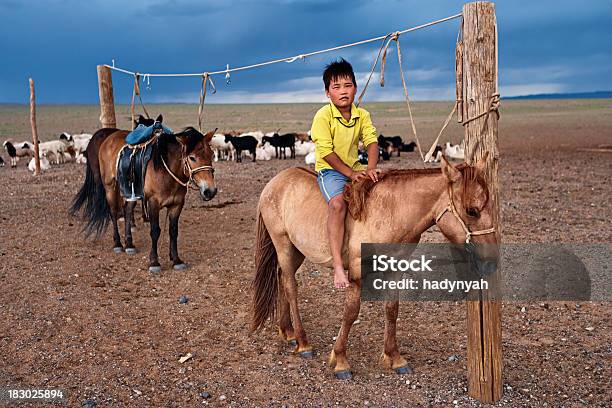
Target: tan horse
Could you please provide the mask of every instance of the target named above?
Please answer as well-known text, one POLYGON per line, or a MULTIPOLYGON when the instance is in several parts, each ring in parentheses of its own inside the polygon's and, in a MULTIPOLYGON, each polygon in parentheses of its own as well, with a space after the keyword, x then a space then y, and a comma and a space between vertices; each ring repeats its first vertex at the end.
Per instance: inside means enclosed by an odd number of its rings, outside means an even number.
MULTIPOLYGON (((149 272, 161 272, 157 251, 158 241, 161 232, 159 217, 160 209, 167 208, 169 220, 170 250, 170 259, 175 270, 185 269, 187 265, 179 258, 177 246, 179 218, 185 201, 185 197, 189 186, 199 189, 200 196, 206 201, 212 199, 217 191, 214 180, 212 163, 213 153, 209 143, 215 131, 203 135, 193 128, 186 128, 182 133, 166 134, 160 129, 155 132, 152 140, 154 144, 151 159, 148 164, 144 186, 146 206, 150 221, 151 249, 149 259, 149 272)), ((87 226, 86 230, 102 235, 110 220, 113 224, 114 252, 119 253, 124 250, 118 228, 117 220, 123 210, 125 217, 125 253, 132 254, 136 252, 133 242, 131 228, 135 202, 128 202, 121 196, 117 180, 117 155, 124 146, 128 131, 116 130, 106 136, 100 144, 98 156, 100 177, 94 177, 93 170, 87 165, 85 183, 78 195, 86 194, 78 208, 82 206, 87 226)))
MULTIPOLYGON (((495 230, 492 226, 491 203, 487 186, 481 174, 486 156, 473 167, 463 164, 455 167, 443 158, 441 169, 405 170, 392 170, 381 174, 379 182, 375 184, 369 178, 358 182, 345 190, 351 217, 347 217, 343 252, 344 266, 348 269, 350 285, 347 290, 342 322, 330 359, 337 378, 346 379, 352 376, 346 354, 346 347, 349 331, 360 310, 361 267, 361 243, 418 243, 422 233, 436 224, 449 241, 456 243, 470 242, 496 244, 495 230)), ((256 245, 256 272, 254 280, 252 331, 261 328, 267 319, 278 313, 279 334, 286 340, 297 344, 294 351, 307 358, 313 354, 300 318, 295 273, 306 257, 313 263, 331 267, 332 259, 326 233, 327 206, 318 188, 315 173, 302 168, 292 168, 279 173, 264 187, 259 200, 256 245)), ((407 362, 399 353, 396 340, 396 324, 399 301, 387 301, 385 305, 385 326, 383 364, 401 374, 410 372, 407 362)))

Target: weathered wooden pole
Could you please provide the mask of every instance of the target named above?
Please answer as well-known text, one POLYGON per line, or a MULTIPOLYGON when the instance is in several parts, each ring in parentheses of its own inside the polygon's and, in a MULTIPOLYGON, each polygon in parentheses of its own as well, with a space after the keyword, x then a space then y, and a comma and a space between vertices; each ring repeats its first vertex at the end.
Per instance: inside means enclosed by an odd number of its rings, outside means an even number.
POLYGON ((30 97, 30 120, 32 133, 32 137, 34 148, 34 156, 35 166, 34 175, 37 176, 40 174, 40 166, 39 147, 37 130, 36 119, 35 87, 33 79, 29 77, 30 97))
POLYGON ((111 69, 103 65, 98 65, 97 67, 99 90, 99 95, 101 111, 100 120, 103 128, 116 128, 116 119, 115 112, 113 90, 111 69))
MULTIPOLYGON (((490 187, 490 197, 493 207, 493 223, 498 226, 498 242, 501 242, 501 231, 499 205, 498 162, 499 158, 498 141, 498 122, 497 107, 499 103, 498 85, 497 36, 497 28, 494 3, 488 2, 474 2, 465 4, 463 8, 462 55, 463 83, 462 114, 465 131, 465 154, 468 164, 474 163, 487 152, 489 153, 485 173, 485 177, 490 187)), ((501 299, 489 300, 486 292, 482 292, 479 300, 471 300, 467 302, 467 319, 468 341, 467 359, 468 375, 468 391, 470 396, 484 403, 491 403, 500 399, 502 394, 501 303, 501 299)), ((499 270, 490 283, 499 287, 501 278, 499 270)))

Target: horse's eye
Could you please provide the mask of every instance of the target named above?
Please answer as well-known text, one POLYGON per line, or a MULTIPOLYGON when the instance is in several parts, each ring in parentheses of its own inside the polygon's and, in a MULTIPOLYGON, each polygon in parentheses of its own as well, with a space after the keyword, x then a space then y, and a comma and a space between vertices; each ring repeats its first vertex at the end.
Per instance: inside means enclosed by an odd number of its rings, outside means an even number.
POLYGON ((196 160, 195 156, 191 155, 190 154, 189 158, 192 162, 196 162, 196 160))
POLYGON ((466 212, 468 216, 473 217, 475 218, 479 216, 479 213, 477 209, 472 207, 466 209, 466 212))

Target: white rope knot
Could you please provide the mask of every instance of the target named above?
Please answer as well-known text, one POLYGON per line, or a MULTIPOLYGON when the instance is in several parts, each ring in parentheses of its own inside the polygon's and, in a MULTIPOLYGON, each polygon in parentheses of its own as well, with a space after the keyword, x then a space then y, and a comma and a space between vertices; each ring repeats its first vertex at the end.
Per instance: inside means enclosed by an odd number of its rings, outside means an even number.
POLYGON ((226 64, 226 69, 225 73, 226 84, 229 85, 231 84, 231 79, 229 69, 230 71, 229 64, 226 64))
POLYGON ((304 60, 306 57, 306 55, 302 54, 295 56, 285 61, 285 62, 290 63, 294 62, 299 59, 300 60, 304 60))
POLYGON ((399 31, 395 31, 397 32, 392 33, 390 38, 394 41, 398 41, 399 37, 401 34, 401 32, 399 31))

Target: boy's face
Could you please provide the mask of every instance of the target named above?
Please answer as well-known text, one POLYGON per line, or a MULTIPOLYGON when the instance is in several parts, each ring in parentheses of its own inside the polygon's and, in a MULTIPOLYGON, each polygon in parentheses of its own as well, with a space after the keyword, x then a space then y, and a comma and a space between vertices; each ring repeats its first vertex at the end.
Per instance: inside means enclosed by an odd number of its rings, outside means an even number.
POLYGON ((333 78, 330 82, 328 90, 326 91, 326 95, 336 107, 341 108, 350 107, 354 100, 355 96, 357 90, 350 77, 340 77, 338 78, 333 78))

